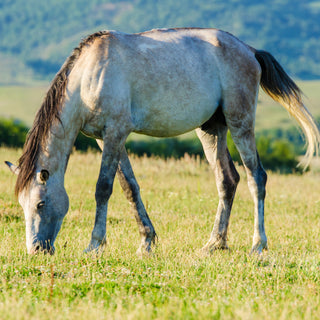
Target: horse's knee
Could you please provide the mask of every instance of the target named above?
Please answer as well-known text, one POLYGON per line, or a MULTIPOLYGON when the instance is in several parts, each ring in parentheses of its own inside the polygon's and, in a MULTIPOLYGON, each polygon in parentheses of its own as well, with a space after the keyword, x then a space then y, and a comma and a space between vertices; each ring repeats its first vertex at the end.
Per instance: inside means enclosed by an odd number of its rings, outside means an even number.
POLYGON ((106 179, 107 180, 98 180, 98 182, 96 188, 95 197, 96 201, 101 201, 108 200, 112 193, 113 189, 113 182, 106 179))

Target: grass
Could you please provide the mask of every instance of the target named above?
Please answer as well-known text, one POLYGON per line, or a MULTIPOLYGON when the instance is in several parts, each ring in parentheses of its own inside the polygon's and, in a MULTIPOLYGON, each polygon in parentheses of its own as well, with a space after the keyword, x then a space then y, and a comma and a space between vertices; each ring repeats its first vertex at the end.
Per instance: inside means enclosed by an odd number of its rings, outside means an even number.
POLYGON ((56 242, 56 254, 52 256, 45 255, 27 256, 25 245, 25 230, 22 210, 13 195, 15 178, 3 164, 4 160, 16 160, 22 152, 1 148, 0 156, 0 319, 211 319, 320 319, 320 226, 319 173, 307 173, 302 176, 269 174, 266 204, 266 228, 269 241, 269 251, 260 257, 249 255, 253 229, 253 206, 243 169, 239 168, 241 180, 235 200, 229 231, 229 241, 230 251, 216 252, 211 256, 202 256, 200 249, 208 239, 213 224, 218 198, 213 176, 206 162, 188 158, 166 161, 154 158, 132 158, 132 164, 141 187, 142 196, 159 236, 159 241, 152 257, 141 260, 135 255, 139 242, 138 229, 117 181, 109 206, 107 229, 109 245, 101 256, 86 255, 82 252, 88 243, 94 220, 94 187, 97 179, 100 157, 99 153, 75 154, 71 156, 66 176, 66 188, 70 198, 70 208, 56 242))
POLYGON ((37 110, 40 108, 42 100, 45 94, 46 90, 46 86, 40 87, 35 87, 13 86, 0 86, 0 117, 7 117, 21 120, 29 126, 31 126, 37 110))

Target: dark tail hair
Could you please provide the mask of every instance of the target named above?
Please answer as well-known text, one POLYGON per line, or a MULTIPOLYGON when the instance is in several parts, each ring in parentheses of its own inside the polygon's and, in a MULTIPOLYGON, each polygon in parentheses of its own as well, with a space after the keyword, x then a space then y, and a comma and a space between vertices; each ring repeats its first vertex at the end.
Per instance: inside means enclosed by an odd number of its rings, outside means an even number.
POLYGON ((306 169, 314 154, 319 155, 320 133, 315 121, 311 114, 302 102, 301 91, 292 79, 288 75, 274 57, 268 52, 260 50, 255 50, 255 56, 261 67, 262 71, 260 83, 262 89, 276 101, 280 103, 296 120, 302 129, 306 138, 308 144, 304 164, 306 169))

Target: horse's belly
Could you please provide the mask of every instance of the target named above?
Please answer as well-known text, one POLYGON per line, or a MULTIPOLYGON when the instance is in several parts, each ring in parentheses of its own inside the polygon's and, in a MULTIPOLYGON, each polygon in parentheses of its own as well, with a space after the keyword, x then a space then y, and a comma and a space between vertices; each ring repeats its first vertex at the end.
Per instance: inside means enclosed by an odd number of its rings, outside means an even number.
POLYGON ((141 108, 139 114, 133 114, 134 132, 157 137, 167 137, 179 135, 190 131, 200 126, 212 116, 219 104, 212 101, 206 103, 192 104, 169 104, 165 106, 157 106, 146 108, 141 108))

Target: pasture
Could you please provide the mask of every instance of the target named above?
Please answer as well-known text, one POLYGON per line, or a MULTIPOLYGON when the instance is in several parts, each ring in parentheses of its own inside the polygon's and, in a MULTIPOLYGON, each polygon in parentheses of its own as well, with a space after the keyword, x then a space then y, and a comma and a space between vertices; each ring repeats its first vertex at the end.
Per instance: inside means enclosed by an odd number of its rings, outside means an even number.
POLYGON ((100 160, 100 153, 72 154, 67 171, 65 184, 70 200, 70 208, 56 242, 56 254, 52 256, 46 255, 28 256, 26 252, 24 219, 22 210, 13 194, 15 178, 4 164, 4 160, 16 161, 22 151, 1 148, 0 156, 0 318, 5 319, 240 319, 320 319, 320 223, 319 172, 309 172, 302 176, 269 174, 266 202, 266 229, 270 249, 261 256, 250 256, 253 228, 253 205, 243 168, 238 168, 241 177, 234 203, 229 230, 229 251, 218 251, 210 256, 204 256, 199 250, 207 241, 213 225, 218 199, 214 178, 207 163, 198 159, 164 160, 153 158, 131 158, 134 171, 141 188, 142 197, 158 234, 158 243, 151 257, 140 260, 135 253, 140 241, 136 223, 117 181, 110 201, 107 224, 107 246, 104 252, 98 256, 82 253, 89 241, 94 221, 94 193, 100 160))

